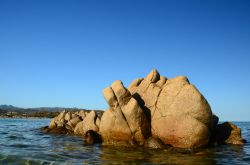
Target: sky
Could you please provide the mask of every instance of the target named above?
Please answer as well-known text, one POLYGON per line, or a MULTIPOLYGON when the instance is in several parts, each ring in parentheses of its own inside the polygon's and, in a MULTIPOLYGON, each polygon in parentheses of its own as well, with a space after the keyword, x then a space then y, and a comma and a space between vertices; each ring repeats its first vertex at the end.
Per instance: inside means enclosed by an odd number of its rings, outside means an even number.
POLYGON ((181 75, 187 76, 191 83, 195 85, 208 101, 214 113, 223 121, 227 120, 236 121, 250 121, 250 0, 244 0, 188 0, 111 0, 30 0, 0 0, 0 104, 9 104, 20 107, 74 107, 90 109, 107 109, 108 107, 102 95, 102 90, 116 80, 122 80, 127 87, 134 79, 145 76, 153 69, 157 69, 161 75, 171 78, 181 75))

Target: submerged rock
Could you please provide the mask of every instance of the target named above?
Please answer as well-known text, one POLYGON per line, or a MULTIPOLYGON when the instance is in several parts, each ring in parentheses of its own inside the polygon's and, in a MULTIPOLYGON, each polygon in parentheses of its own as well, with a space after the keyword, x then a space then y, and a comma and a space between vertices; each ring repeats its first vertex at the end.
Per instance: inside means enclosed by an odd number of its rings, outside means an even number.
POLYGON ((225 122, 221 124, 216 125, 215 130, 214 130, 212 138, 212 142, 217 142, 219 144, 230 144, 241 145, 245 143, 246 141, 242 138, 241 133, 241 129, 239 128, 231 122, 225 122))
POLYGON ((89 130, 85 133, 84 138, 84 143, 85 145, 89 145, 97 143, 102 143, 102 139, 100 135, 95 131, 91 130, 89 130))
POLYGON ((144 147, 156 149, 160 149, 165 148, 165 146, 160 139, 151 137, 147 139, 146 139, 144 143, 144 147))

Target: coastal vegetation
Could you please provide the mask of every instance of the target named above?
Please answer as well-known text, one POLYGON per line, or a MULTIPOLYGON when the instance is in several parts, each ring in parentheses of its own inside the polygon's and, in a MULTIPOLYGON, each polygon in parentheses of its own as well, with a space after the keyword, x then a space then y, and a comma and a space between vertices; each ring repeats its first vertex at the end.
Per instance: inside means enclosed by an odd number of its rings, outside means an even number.
MULTIPOLYGON (((64 110, 72 112, 75 112, 81 110, 88 112, 90 111, 90 110, 75 108, 70 108, 52 107, 48 107, 30 108, 21 108, 10 105, 0 105, 0 118, 53 118, 60 114, 60 112, 64 110)), ((103 112, 100 110, 99 110, 95 110, 99 113, 103 112)))

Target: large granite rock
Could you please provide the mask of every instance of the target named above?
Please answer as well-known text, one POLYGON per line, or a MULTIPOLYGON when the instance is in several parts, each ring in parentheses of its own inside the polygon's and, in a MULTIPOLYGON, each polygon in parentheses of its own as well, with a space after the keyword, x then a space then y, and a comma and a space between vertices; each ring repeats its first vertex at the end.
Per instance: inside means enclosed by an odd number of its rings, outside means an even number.
POLYGON ((171 145, 175 147, 186 148, 195 148, 204 146, 208 143, 210 135, 210 130, 213 124, 212 117, 212 112, 210 107, 208 103, 201 93, 196 89, 194 85, 190 84, 187 78, 183 76, 175 77, 177 78, 168 79, 160 75, 157 70, 152 70, 146 77, 134 80, 128 88, 132 95, 134 97, 140 102, 142 107, 146 109, 150 110, 151 116, 151 127, 152 135, 159 138, 166 144, 171 145))
MULTIPOLYGON (((105 144, 113 144, 117 142, 124 141, 130 143, 131 141, 140 143, 150 136, 150 122, 147 118, 144 109, 138 104, 137 100, 132 97, 130 93, 123 85, 121 81, 115 81, 111 86, 104 89, 103 92, 104 97, 109 105, 109 109, 105 111, 101 119, 100 126, 100 133, 102 137, 105 144)), ((123 144, 122 142, 118 144, 123 144)))

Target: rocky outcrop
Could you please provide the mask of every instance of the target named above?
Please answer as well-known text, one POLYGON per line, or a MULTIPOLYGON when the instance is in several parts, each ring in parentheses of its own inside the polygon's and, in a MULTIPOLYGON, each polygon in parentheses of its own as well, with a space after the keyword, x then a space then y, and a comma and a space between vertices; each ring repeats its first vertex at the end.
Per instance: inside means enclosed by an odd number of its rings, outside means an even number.
POLYGON ((101 119, 100 126, 100 133, 105 144, 112 144, 116 142, 123 141, 130 143, 130 141, 134 141, 139 143, 143 141, 150 136, 150 122, 147 118, 145 112, 142 107, 138 104, 137 100, 133 98, 129 91, 124 87, 121 81, 115 81, 111 86, 104 89, 103 92, 104 97, 110 107, 109 109, 105 111, 101 119))
MULTIPOLYGON (((153 70, 144 78, 139 78, 134 80, 127 89, 123 86, 121 81, 116 81, 108 88, 104 89, 103 94, 110 108, 106 111, 105 111, 101 120, 100 133, 105 141, 127 141, 132 140, 145 143, 151 134, 154 139, 159 139, 166 145, 182 148, 196 148, 203 147, 209 144, 213 132, 220 132, 223 134, 224 127, 221 131, 218 122, 219 118, 213 114, 207 101, 194 85, 190 83, 186 76, 180 76, 170 79, 160 75, 157 70, 153 70), (150 126, 147 125, 149 121, 150 126)), ((233 134, 240 134, 237 131, 233 134)))
POLYGON ((87 113, 83 111, 75 112, 68 112, 64 111, 54 118, 46 129, 47 132, 61 132, 70 134, 83 135, 87 138, 86 144, 90 144, 102 141, 103 144, 114 145, 126 145, 124 146, 138 145, 153 148, 163 148, 167 146, 171 146, 181 148, 198 148, 206 146, 213 143, 224 144, 242 144, 245 142, 241 135, 241 130, 236 126, 229 122, 218 124, 219 118, 213 114, 207 101, 195 86, 189 82, 188 78, 184 76, 180 76, 169 79, 159 74, 157 70, 153 70, 144 78, 139 78, 133 81, 127 89, 120 80, 115 81, 111 86, 103 89, 103 95, 109 107, 102 116, 94 111, 87 113))
POLYGON ((85 135, 86 132, 90 130, 96 131, 97 132, 99 131, 99 127, 100 119, 96 113, 95 111, 87 112, 86 112, 82 110, 81 111, 75 112, 70 112, 62 111, 59 115, 52 119, 49 126, 44 129, 45 132, 52 133, 70 134, 81 135, 85 135))

